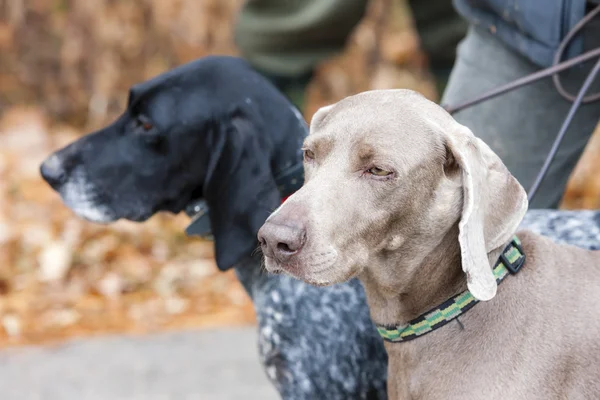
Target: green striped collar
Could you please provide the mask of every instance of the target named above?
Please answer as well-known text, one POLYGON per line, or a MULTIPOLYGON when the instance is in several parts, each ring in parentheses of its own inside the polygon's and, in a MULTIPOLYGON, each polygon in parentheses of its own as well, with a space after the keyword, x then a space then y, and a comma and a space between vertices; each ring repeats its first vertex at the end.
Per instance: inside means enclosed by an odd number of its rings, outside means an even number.
MULTIPOLYGON (((479 302, 473 296, 468 289, 427 312, 414 319, 407 324, 392 327, 386 326, 376 326, 380 335, 385 341, 392 342, 403 342, 411 340, 424 335, 434 330, 443 326, 452 320, 463 314, 479 302)), ((498 284, 510 273, 515 274, 518 272, 525 262, 525 255, 522 249, 519 239, 515 236, 511 242, 505 249, 501 255, 493 270, 494 275, 498 284)))

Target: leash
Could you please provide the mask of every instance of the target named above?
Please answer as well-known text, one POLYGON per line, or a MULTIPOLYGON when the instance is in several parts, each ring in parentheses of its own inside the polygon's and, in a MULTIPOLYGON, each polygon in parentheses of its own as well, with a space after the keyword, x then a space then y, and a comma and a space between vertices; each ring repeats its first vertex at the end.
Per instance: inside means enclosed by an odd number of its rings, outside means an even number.
POLYGON ((546 175, 559 147, 581 104, 585 104, 600 100, 600 92, 586 97, 585 96, 596 76, 600 73, 600 47, 586 52, 565 62, 560 62, 564 52, 573 39, 594 17, 600 13, 600 4, 592 9, 585 17, 568 32, 559 45, 554 58, 552 66, 486 92, 475 98, 455 106, 443 106, 448 112, 452 114, 516 89, 530 84, 552 75, 553 83, 558 93, 568 101, 573 103, 539 172, 533 184, 528 192, 528 202, 532 201, 546 175), (563 87, 558 73, 594 58, 599 59, 586 78, 576 97, 567 92, 563 87))
POLYGON ((588 75, 569 111, 569 112, 562 125, 543 165, 528 193, 528 201, 531 202, 542 182, 551 164, 566 133, 573 119, 576 112, 583 103, 584 97, 596 76, 600 70, 600 61, 599 59, 592 71, 588 75))
MULTIPOLYGON (((587 97, 585 96, 595 78, 600 72, 600 47, 586 52, 569 60, 560 62, 562 56, 568 45, 584 26, 588 24, 600 11, 600 4, 586 15, 565 37, 559 45, 552 66, 486 92, 470 100, 454 106, 443 105, 447 112, 452 114, 516 89, 533 83, 545 78, 552 76, 553 82, 559 94, 567 100, 573 103, 561 127, 542 167, 528 193, 528 200, 531 202, 543 180, 574 117, 581 104, 585 104, 600 100, 600 92, 587 97), (587 77, 576 97, 574 97, 564 89, 560 80, 559 73, 587 61, 598 57, 598 61, 587 77)), ((185 232, 188 236, 195 235, 211 239, 210 223, 208 206, 203 199, 199 199, 187 205, 185 212, 192 220, 185 232)), ((303 182, 303 165, 299 163, 279 173, 275 179, 282 197, 282 203, 295 191, 301 187, 303 182)))

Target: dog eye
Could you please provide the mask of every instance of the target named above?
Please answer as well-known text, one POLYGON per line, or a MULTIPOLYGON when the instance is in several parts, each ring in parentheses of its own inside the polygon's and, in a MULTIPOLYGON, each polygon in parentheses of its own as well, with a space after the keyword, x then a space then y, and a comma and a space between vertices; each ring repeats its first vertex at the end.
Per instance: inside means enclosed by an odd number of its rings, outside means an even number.
POLYGON ((387 171, 377 167, 373 167, 366 171, 369 173, 376 176, 388 176, 392 173, 389 171, 387 171))
POLYGON ((304 155, 304 159, 307 160, 314 160, 315 156, 314 152, 312 150, 308 149, 303 149, 304 155))
POLYGON ((154 126, 151 121, 147 118, 141 115, 137 117, 137 125, 140 127, 145 131, 150 131, 154 126))

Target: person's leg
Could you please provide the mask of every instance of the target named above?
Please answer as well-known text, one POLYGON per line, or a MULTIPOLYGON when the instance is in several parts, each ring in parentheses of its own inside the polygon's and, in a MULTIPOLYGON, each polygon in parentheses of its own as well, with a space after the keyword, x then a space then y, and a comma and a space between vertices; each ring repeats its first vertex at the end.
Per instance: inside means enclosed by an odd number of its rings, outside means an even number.
POLYGON ((366 13, 367 0, 252 0, 246 2, 241 9, 235 28, 235 42, 241 54, 251 65, 268 78, 298 106, 302 108, 304 90, 312 76, 312 72, 316 65, 342 51, 349 35, 366 13))
MULTIPOLYGON (((303 93, 312 76, 313 69, 317 64, 342 51, 349 35, 364 16, 368 0, 252 0, 245 3, 240 12, 235 28, 235 41, 242 55, 258 70, 268 78, 299 107, 303 102, 303 93)), ((464 37, 468 24, 456 13, 451 0, 409 0, 417 32, 420 38, 422 49, 429 59, 431 71, 435 77, 440 94, 443 90, 455 58, 455 49, 458 42, 464 37)))
MULTIPOLYGON (((497 153, 511 172, 527 190, 531 187, 572 104, 560 96, 549 78, 455 113, 455 119, 468 127, 497 153)), ((492 34, 473 26, 458 48, 456 63, 442 99, 443 105, 457 105, 482 93, 539 70, 536 66, 510 50, 492 34)), ((600 101, 580 107, 543 182, 529 208, 557 208, 563 195, 568 180, 600 117, 600 101)), ((584 66, 574 68, 564 75, 564 82, 571 92, 576 94, 593 64, 588 63, 584 66)), ((600 45, 600 23, 584 31, 584 45, 586 50, 600 45)), ((600 79, 596 80, 591 90, 596 93, 600 88, 600 79)))

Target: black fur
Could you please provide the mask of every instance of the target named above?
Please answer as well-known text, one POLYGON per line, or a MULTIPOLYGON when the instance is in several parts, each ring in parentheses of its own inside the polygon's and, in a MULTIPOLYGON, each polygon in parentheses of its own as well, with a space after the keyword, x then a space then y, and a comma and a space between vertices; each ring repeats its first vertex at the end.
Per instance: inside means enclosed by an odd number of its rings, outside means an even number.
POLYGON ((280 200, 273 177, 278 171, 301 161, 300 145, 308 132, 300 115, 279 91, 253 70, 243 60, 231 57, 208 57, 181 66, 131 88, 127 109, 114 123, 99 131, 83 137, 55 154, 54 161, 42 164, 42 174, 63 197, 66 203, 83 217, 105 223, 121 218, 142 222, 161 210, 178 213, 193 200, 204 196, 211 210, 212 231, 216 239, 216 257, 218 266, 223 270, 230 269, 255 248, 256 232, 270 212, 279 206, 280 200), (151 124, 151 129, 144 129, 144 124, 151 124))

